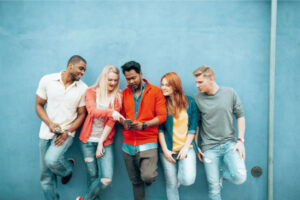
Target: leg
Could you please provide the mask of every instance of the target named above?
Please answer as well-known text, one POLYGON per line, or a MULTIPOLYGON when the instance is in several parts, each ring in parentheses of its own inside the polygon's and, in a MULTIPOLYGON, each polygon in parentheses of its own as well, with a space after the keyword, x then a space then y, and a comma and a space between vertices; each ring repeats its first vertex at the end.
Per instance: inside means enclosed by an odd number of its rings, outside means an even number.
POLYGON ((210 199, 213 200, 221 200, 221 194, 220 175, 220 161, 221 157, 220 155, 219 146, 214 147, 204 152, 205 155, 204 160, 204 165, 206 173, 209 189, 208 194, 210 199))
POLYGON ((46 164, 51 171, 57 175, 58 175, 63 177, 68 175, 73 172, 72 171, 73 166, 71 162, 65 159, 64 156, 65 153, 73 142, 73 137, 69 136, 62 146, 55 146, 54 143, 54 138, 52 141, 50 146, 49 147, 45 156, 45 160, 46 164))
POLYGON ((244 161, 239 154, 239 152, 237 151, 233 153, 234 152, 232 152, 236 144, 235 142, 229 142, 226 146, 226 152, 224 156, 224 163, 225 167, 223 173, 223 177, 227 180, 235 184, 241 184, 245 182, 246 180, 246 169, 244 161))
MULTIPOLYGON (((93 181, 89 188, 89 190, 84 199, 87 200, 93 200, 97 199, 102 191, 111 183, 113 174, 113 149, 111 144, 110 146, 104 147, 105 151, 104 155, 101 157, 97 159, 98 164, 97 165, 101 169, 97 170, 101 172, 97 176, 98 178, 93 181)), ((94 153, 95 154, 96 150, 94 153)))
POLYGON ((141 178, 140 176, 140 172, 139 167, 136 156, 132 156, 124 152, 123 153, 128 175, 132 183, 134 195, 134 199, 137 200, 144 200, 145 198, 145 192, 144 183, 141 178))
POLYGON ((195 152, 193 148, 190 148, 187 154, 187 158, 186 158, 183 160, 179 160, 178 163, 178 179, 180 183, 181 184, 187 186, 191 185, 195 182, 196 174, 196 156, 195 152))
POLYGON ((141 179, 148 185, 150 185, 155 181, 157 176, 158 176, 157 169, 158 155, 157 148, 153 149, 139 152, 138 156, 139 158, 139 167, 141 175, 141 179))
POLYGON ((51 140, 47 140, 41 139, 39 140, 40 158, 40 181, 43 191, 46 200, 58 200, 59 198, 59 196, 57 190, 57 183, 56 176, 46 165, 45 160, 45 156, 48 149, 51 143, 51 140))
POLYGON ((168 161, 165 157, 163 153, 160 153, 160 158, 164 171, 164 173, 166 181, 166 191, 168 200, 179 200, 178 182, 177 177, 177 163, 172 163, 168 161))
POLYGON ((87 172, 87 179, 88 187, 90 187, 93 182, 98 178, 98 167, 96 159, 96 153, 97 143, 92 142, 88 142, 86 143, 80 142, 81 148, 86 166, 87 172))

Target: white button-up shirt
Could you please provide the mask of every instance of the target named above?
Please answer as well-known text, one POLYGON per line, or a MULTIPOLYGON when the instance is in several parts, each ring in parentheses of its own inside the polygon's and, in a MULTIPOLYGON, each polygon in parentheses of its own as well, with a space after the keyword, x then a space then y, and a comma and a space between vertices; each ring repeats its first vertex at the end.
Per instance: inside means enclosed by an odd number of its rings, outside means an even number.
MULTIPOLYGON (((47 100, 47 105, 46 112, 48 116, 51 121, 60 125, 63 131, 69 128, 74 120, 77 118, 77 108, 80 107, 85 106, 85 92, 88 87, 82 80, 74 81, 71 85, 66 88, 62 80, 62 72, 43 76, 39 83, 38 90, 37 88, 36 94, 43 99, 47 100)), ((42 121, 40 129, 39 137, 42 139, 51 139, 54 137, 54 133, 52 133, 47 125, 42 121)), ((75 131, 71 133, 74 138, 75 131)))

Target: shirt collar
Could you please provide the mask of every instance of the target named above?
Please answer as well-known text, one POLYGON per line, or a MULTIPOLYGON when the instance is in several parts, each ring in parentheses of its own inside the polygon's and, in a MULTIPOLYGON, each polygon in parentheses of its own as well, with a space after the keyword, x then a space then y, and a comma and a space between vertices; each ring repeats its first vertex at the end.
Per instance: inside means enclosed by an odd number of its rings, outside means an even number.
MULTIPOLYGON (((57 75, 53 77, 53 80, 61 82, 63 84, 64 84, 62 80, 62 73, 65 71, 61 71, 61 72, 55 74, 57 75)), ((74 86, 78 87, 79 85, 79 81, 81 80, 77 81, 74 81, 69 87, 74 85, 74 86)))

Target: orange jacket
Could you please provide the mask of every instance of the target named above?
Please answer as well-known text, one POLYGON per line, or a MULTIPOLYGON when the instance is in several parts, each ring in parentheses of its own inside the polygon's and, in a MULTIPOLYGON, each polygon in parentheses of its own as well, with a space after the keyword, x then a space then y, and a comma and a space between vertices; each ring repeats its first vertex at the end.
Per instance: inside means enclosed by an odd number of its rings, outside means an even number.
POLYGON ((81 130, 79 139, 83 142, 86 143, 91 135, 92 127, 93 123, 93 119, 96 118, 101 119, 99 118, 104 118, 104 127, 106 126, 113 127, 112 131, 109 134, 104 142, 104 147, 113 143, 113 138, 115 134, 115 128, 114 126, 115 122, 112 117, 112 114, 114 110, 118 111, 119 112, 121 108, 121 105, 117 99, 114 100, 114 109, 111 108, 111 106, 107 109, 102 109, 96 108, 96 87, 92 87, 88 89, 87 88, 86 94, 85 101, 88 114, 83 125, 81 130))
MULTIPOLYGON (((132 121, 136 121, 143 122, 151 120, 156 117, 160 120, 160 124, 166 121, 167 115, 166 107, 165 103, 165 99, 161 91, 158 87, 147 82, 148 81, 144 79, 142 80, 146 82, 146 86, 142 95, 139 109, 137 119, 135 119, 135 109, 134 98, 132 90, 130 86, 124 89, 123 94, 123 101, 122 112, 123 116, 127 119, 131 119, 132 121)), ((124 136, 124 143, 131 145, 139 145, 149 143, 157 142, 158 130, 158 126, 154 127, 150 127, 140 131, 134 130, 128 130, 122 129, 124 136)))

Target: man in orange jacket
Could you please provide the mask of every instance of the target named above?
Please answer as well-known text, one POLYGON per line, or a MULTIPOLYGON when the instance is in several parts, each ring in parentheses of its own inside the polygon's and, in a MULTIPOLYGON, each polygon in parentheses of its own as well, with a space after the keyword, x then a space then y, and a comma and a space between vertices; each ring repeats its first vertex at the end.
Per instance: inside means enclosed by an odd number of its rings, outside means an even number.
POLYGON ((158 157, 157 149, 158 145, 157 141, 158 135, 158 125, 162 123, 166 120, 167 114, 165 103, 165 99, 160 89, 154 85, 150 84, 146 79, 142 79, 142 74, 140 64, 134 61, 131 61, 126 63, 121 67, 128 84, 127 88, 124 89, 123 94, 123 99, 122 114, 128 120, 120 122, 125 126, 122 130, 124 136, 124 140, 122 148, 128 175, 132 183, 135 200, 145 200, 145 190, 144 183, 151 185, 155 180, 158 174, 157 171, 157 163, 158 157))

